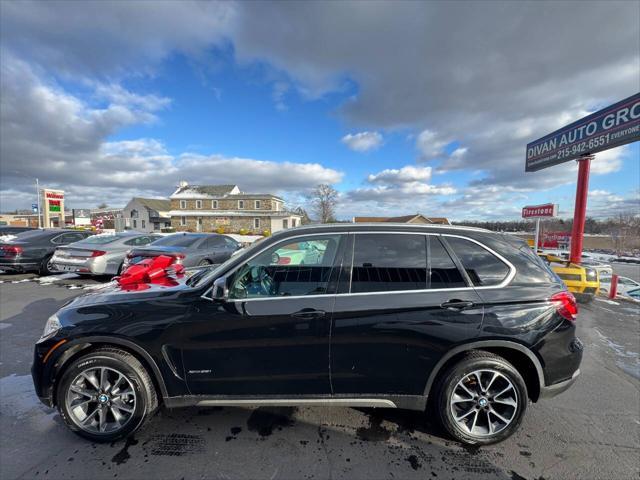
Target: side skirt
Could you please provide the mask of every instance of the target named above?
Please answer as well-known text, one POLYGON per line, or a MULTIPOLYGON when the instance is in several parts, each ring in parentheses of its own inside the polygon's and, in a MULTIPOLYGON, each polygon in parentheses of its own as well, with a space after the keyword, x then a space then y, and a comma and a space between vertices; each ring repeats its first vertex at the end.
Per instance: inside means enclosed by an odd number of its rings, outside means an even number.
POLYGON ((426 397, 405 395, 383 396, 361 396, 357 397, 349 396, 306 396, 292 397, 270 396, 265 397, 251 396, 234 397, 228 396, 217 396, 195 395, 193 396, 172 397, 164 398, 164 403, 167 408, 176 408, 194 406, 235 406, 239 407, 250 406, 319 406, 352 407, 397 408, 422 411, 426 408, 426 397))

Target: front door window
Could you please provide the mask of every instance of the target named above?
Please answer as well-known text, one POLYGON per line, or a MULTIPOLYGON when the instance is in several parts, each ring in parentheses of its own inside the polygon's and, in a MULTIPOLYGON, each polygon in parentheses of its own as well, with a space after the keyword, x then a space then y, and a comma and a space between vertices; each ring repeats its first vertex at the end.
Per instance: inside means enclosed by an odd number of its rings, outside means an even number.
POLYGON ((316 295, 329 293, 328 288, 331 273, 342 235, 324 235, 315 237, 303 237, 296 240, 286 241, 264 251, 241 267, 233 277, 230 290, 230 297, 236 299, 259 297, 282 297, 306 295, 316 295))

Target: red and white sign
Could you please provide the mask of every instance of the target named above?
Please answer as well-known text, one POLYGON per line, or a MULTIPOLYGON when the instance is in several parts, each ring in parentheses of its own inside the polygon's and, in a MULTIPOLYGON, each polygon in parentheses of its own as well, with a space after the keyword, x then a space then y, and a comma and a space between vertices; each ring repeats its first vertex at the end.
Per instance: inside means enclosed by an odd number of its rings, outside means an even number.
POLYGON ((558 210, 558 205, 554 204, 543 204, 545 205, 527 206, 523 207, 522 212, 522 218, 538 218, 553 217, 557 216, 558 210))
POLYGON ((64 194, 60 193, 56 193, 48 191, 46 191, 45 194, 46 198, 51 199, 56 199, 63 200, 64 198, 64 194))
POLYGON ((571 237, 571 232, 543 232, 542 237, 540 240, 540 247, 547 248, 567 248, 570 243, 571 237))

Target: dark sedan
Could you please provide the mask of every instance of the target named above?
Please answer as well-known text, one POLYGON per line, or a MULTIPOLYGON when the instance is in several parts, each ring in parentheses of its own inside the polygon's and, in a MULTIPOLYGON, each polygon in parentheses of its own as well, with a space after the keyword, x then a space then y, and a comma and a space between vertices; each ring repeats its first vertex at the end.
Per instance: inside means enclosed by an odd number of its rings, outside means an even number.
POLYGON ((10 239, 0 243, 0 269, 19 272, 36 271, 42 275, 46 275, 52 273, 50 262, 53 254, 57 247, 82 240, 90 236, 93 232, 60 229, 29 230, 18 234, 10 239))
POLYGON ((160 239, 145 247, 135 248, 128 252, 125 265, 135 264, 146 258, 155 257, 161 255, 176 257, 176 262, 188 267, 203 266, 222 263, 231 257, 233 253, 240 249, 241 245, 230 237, 223 235, 210 233, 178 233, 160 239))

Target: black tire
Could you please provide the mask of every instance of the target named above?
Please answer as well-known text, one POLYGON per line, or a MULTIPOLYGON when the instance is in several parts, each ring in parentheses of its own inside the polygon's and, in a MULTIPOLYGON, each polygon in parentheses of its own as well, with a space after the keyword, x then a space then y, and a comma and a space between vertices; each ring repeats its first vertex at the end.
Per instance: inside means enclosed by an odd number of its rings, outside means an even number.
POLYGON ((49 269, 49 261, 51 260, 52 256, 53 255, 48 255, 50 256, 45 257, 41 262, 38 269, 38 274, 41 276, 45 276, 50 275, 54 273, 53 271, 49 269))
POLYGON ((56 395, 57 407, 62 418, 69 429, 80 436, 95 442, 111 442, 128 436, 140 428, 143 424, 158 408, 158 397, 152 379, 147 371, 137 358, 125 351, 115 348, 101 348, 79 358, 72 362, 65 370, 59 382, 56 395), (77 419, 69 410, 67 395, 72 383, 80 374, 88 369, 101 367, 114 370, 123 375, 132 386, 135 393, 135 407, 130 417, 122 427, 114 431, 101 433, 88 431, 79 426, 77 419))
POLYGON ((202 259, 198 264, 198 266, 202 266, 203 267, 208 266, 212 264, 212 262, 206 259, 202 259))
MULTIPOLYGON (((510 363, 500 356, 484 351, 471 351, 458 362, 445 371, 439 378, 436 390, 437 394, 435 405, 441 425, 451 437, 467 445, 487 445, 499 442, 507 438, 517 430, 523 419, 528 402, 528 395, 526 385, 521 375, 510 363), (501 422, 491 413, 486 412, 494 407, 507 409, 508 415, 513 415, 509 423, 500 430, 492 434, 488 432, 473 434, 460 425, 455 419, 453 410, 459 408, 460 403, 452 404, 453 396, 457 386, 461 381, 474 372, 479 370, 486 371, 485 376, 479 383, 486 385, 491 377, 489 372, 497 372, 499 381, 505 386, 509 381, 515 392, 514 407, 499 405, 490 402, 488 407, 481 407, 479 403, 485 395, 487 399, 491 399, 491 394, 495 394, 496 390, 490 390, 484 395, 475 400, 468 403, 462 403, 465 409, 473 409, 478 410, 477 416, 483 418, 489 430, 486 420, 490 418, 496 421, 499 427, 501 422)), ((463 415, 467 411, 461 408, 459 416, 463 415)), ((472 414, 467 422, 471 422, 472 414)))

